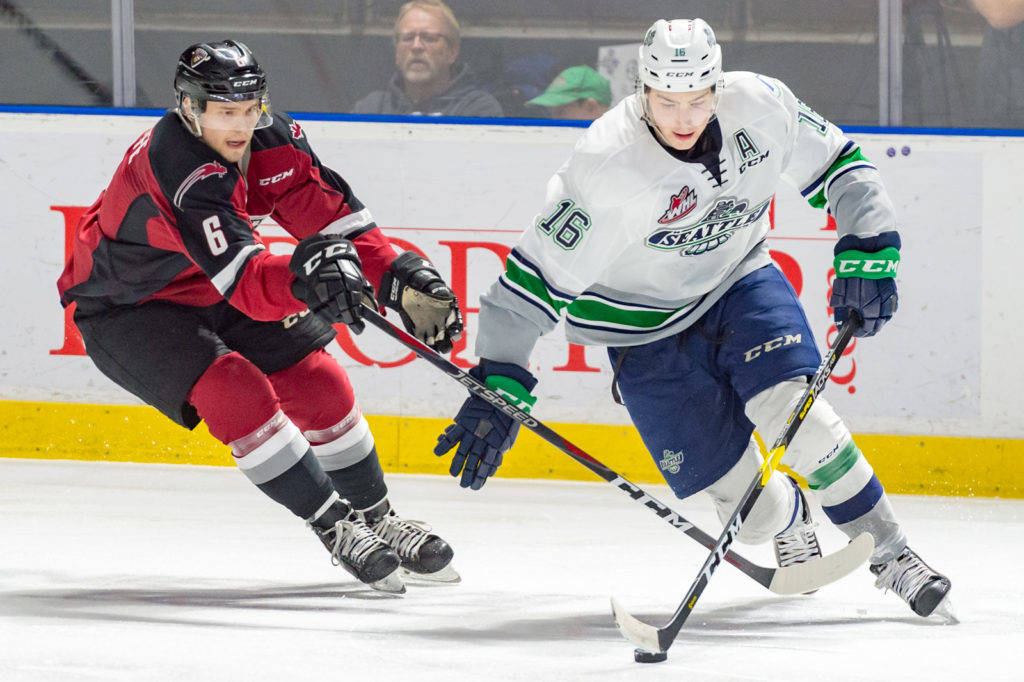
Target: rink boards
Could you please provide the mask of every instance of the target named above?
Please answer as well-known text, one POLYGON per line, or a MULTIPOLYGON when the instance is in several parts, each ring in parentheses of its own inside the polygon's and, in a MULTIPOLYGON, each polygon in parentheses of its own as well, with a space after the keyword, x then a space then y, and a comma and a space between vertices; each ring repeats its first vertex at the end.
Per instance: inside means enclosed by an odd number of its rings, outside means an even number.
MULTIPOLYGON (((837 367, 826 395, 848 422, 887 487, 895 492, 1024 497, 1022 469, 1024 365, 1015 352, 1022 322, 1015 292, 1019 253, 1024 253, 1024 197, 1014 179, 1024 176, 1024 138, 872 131, 850 133, 883 174, 900 216, 904 243, 899 314, 878 338, 858 341, 837 367)), ((79 336, 57 301, 55 282, 64 262, 67 238, 81 212, 96 199, 128 145, 156 121, 150 111, 131 116, 0 112, 0 198, 5 209, 0 224, 0 267, 8 292, 0 348, 0 456, 230 464, 230 454, 201 428, 189 435, 105 380, 83 354, 79 336)), ((541 206, 547 179, 570 152, 580 128, 425 121, 372 122, 298 116, 323 162, 342 173, 394 243, 427 254, 451 282, 467 310, 468 335, 450 356, 458 365, 471 366, 478 297, 495 278, 505 255, 541 206)), ((444 473, 447 465, 429 452, 438 434, 465 396, 459 386, 372 329, 357 338, 342 330, 329 349, 348 369, 386 466, 393 471, 444 473)), ((532 368, 540 378, 537 415, 602 461, 638 482, 661 480, 624 412, 609 399, 610 368, 602 349, 569 346, 559 330, 539 343, 532 368)), ((820 346, 830 341, 833 331, 826 306, 835 231, 824 213, 811 209, 792 188, 781 186, 771 212, 773 257, 800 293, 820 346)), ((593 478, 581 467, 531 435, 520 439, 500 474, 519 477, 593 478)), ((287 253, 292 243, 278 227, 260 227, 273 251, 287 253)))

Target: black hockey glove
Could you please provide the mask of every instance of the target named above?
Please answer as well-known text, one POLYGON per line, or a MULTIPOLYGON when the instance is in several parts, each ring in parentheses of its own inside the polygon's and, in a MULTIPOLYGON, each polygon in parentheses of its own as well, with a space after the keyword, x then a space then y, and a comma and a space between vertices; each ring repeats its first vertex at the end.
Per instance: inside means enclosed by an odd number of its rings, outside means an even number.
POLYGON ((435 350, 442 353, 450 351, 453 346, 452 341, 462 337, 463 323, 458 303, 453 293, 430 262, 412 251, 405 251, 392 262, 388 271, 383 274, 381 285, 381 303, 398 312, 407 331, 412 335, 435 350))
MULTIPOLYGON (((458 446, 449 469, 452 477, 460 477, 460 487, 479 490, 489 477, 495 473, 503 458, 503 454, 511 448, 518 433, 520 423, 489 402, 472 394, 464 403, 451 425, 439 436, 434 455, 441 456, 458 446)), ((512 405, 528 412, 537 399, 529 393, 537 385, 537 379, 527 370, 515 364, 494 362, 482 358, 480 365, 470 369, 469 374, 486 385, 512 405)))
POLYGON ((859 337, 874 336, 897 310, 898 296, 895 279, 900 258, 899 250, 901 243, 898 233, 891 231, 872 237, 862 238, 851 235, 843 236, 836 245, 834 264, 836 277, 833 283, 829 306, 834 309, 834 318, 838 327, 850 320, 851 314, 856 314, 863 322, 854 333, 859 337))
POLYGON ((288 265, 297 278, 292 285, 292 292, 294 296, 308 305, 311 311, 334 323, 345 323, 357 334, 365 328, 360 316, 363 296, 373 300, 373 288, 362 275, 361 264, 354 246, 350 241, 337 236, 315 235, 299 241, 288 265))

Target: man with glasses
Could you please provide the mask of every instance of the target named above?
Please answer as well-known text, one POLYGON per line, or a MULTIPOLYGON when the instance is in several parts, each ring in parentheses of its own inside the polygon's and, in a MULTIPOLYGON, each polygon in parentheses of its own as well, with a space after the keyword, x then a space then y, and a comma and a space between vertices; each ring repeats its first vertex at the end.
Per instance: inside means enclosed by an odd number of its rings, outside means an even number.
MULTIPOLYGON (((895 212, 877 171, 853 140, 798 99, 781 81, 751 72, 722 72, 722 52, 709 25, 699 19, 655 22, 638 49, 638 91, 589 126, 571 156, 548 183, 548 203, 510 253, 505 272, 481 299, 476 352, 481 362, 469 372, 524 410, 533 405, 537 380, 526 367, 538 337, 553 330, 563 313, 570 342, 607 346, 614 371, 612 394, 623 402, 665 480, 680 499, 706 490, 724 522, 730 517, 763 462, 753 431, 774 439, 822 360, 798 297, 770 256, 767 241, 771 200, 780 177, 798 188, 812 206, 830 210, 839 228, 831 302, 837 325, 857 324, 857 336, 875 335, 897 310, 896 272, 900 245, 895 212)), ((927 566, 909 546, 881 485, 847 428, 826 401, 816 399, 782 462, 804 477, 829 520, 851 538, 870 532, 876 543, 870 566, 879 587, 894 591, 921 617, 936 611, 950 590, 950 580, 927 566)), ((518 423, 480 398, 471 395, 438 441, 436 455, 455 450, 450 471, 463 486, 478 490, 495 471, 517 435, 518 423)), ((821 554, 807 500, 792 478, 774 475, 738 536, 748 544, 772 540, 780 566, 801 563, 821 554)))
POLYGON ((230 447, 238 468, 263 493, 306 521, 331 554, 333 561, 376 590, 405 592, 399 567, 425 579, 455 581, 451 546, 419 524, 401 519, 391 507, 374 441, 343 367, 323 349, 335 336, 333 324, 342 323, 359 333, 361 303, 382 291, 381 302, 399 313, 408 331, 439 351, 449 350, 462 329, 456 298, 430 263, 414 252, 396 253, 345 181, 316 157, 301 126, 284 113, 272 113, 265 74, 248 47, 234 40, 194 44, 179 57, 174 84, 178 104, 127 150, 109 185, 77 225, 72 253, 57 286, 64 306, 75 305, 74 318, 91 359, 106 376, 186 429, 204 421, 212 435, 230 447), (269 254, 254 227, 269 216, 299 241, 292 257, 269 254))
POLYGON ((460 47, 460 26, 450 8, 440 0, 414 0, 401 6, 395 26, 395 61, 397 69, 386 90, 372 92, 356 103, 352 113, 377 114, 480 117, 502 117, 502 107, 492 95, 471 84, 468 66, 457 63, 460 47))

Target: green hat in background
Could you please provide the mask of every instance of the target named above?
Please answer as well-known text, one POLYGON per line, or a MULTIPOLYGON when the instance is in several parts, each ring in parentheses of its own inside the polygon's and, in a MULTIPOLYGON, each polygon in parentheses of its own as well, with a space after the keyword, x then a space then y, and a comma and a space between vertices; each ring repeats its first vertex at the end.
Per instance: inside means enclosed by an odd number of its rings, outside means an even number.
POLYGON ((561 72, 541 95, 526 102, 526 106, 538 106, 553 107, 565 105, 580 99, 592 98, 604 106, 611 106, 611 91, 609 81, 589 66, 581 65, 568 68, 561 72))

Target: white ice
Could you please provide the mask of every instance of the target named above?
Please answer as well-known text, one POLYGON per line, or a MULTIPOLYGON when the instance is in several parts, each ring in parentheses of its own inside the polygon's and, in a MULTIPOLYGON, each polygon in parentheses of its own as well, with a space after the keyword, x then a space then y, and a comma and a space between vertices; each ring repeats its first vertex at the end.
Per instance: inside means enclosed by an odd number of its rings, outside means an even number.
MULTIPOLYGON (((389 476, 392 501, 403 516, 428 520, 455 548, 461 585, 411 585, 401 598, 372 592, 331 564, 326 551, 301 522, 266 498, 232 468, 0 460, 0 681, 128 680, 531 680, 681 679, 692 680, 1024 680, 1021 567, 1024 557, 1024 501, 896 496, 892 501, 915 547, 925 559, 951 576, 958 625, 917 618, 895 595, 878 592, 866 567, 811 596, 781 597, 768 592, 727 564, 720 567, 663 664, 639 664, 612 622, 608 597, 615 594, 636 616, 661 624, 675 611, 707 552, 608 484, 493 480, 480 492, 464 491, 447 476, 389 476)), ((709 501, 700 498, 673 505, 684 515, 717 535, 709 501)), ((838 549, 844 537, 825 523, 818 532, 827 551, 838 549)), ((736 547, 754 561, 771 564, 769 547, 736 547)), ((666 487, 644 486, 666 503, 672 499, 666 487)))

